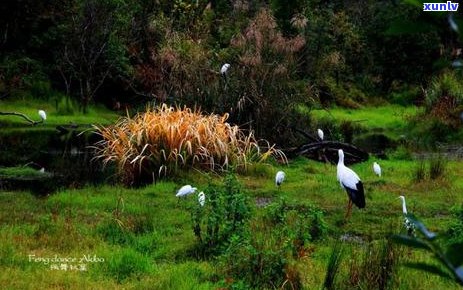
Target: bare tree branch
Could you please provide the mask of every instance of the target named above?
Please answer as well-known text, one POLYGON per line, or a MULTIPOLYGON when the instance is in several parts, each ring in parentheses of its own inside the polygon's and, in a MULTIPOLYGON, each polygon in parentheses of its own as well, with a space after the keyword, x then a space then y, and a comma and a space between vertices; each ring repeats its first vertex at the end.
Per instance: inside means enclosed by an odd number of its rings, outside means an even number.
POLYGON ((29 118, 29 117, 22 113, 14 112, 0 112, 0 115, 11 115, 18 116, 23 118, 27 121, 33 125, 40 124, 38 123, 43 123, 43 119, 40 121, 35 121, 29 118))

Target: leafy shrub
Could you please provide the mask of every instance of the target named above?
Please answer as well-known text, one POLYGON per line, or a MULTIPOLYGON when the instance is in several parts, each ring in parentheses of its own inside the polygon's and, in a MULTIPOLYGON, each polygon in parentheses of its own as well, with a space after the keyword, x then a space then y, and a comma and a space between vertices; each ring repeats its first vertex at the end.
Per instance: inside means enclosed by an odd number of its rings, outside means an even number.
POLYGON ((170 107, 165 104, 155 109, 148 108, 145 113, 137 115, 133 118, 125 117, 112 126, 106 127, 97 127, 98 132, 104 138, 96 146, 98 157, 103 159, 104 164, 111 162, 117 162, 119 172, 127 183, 139 182, 144 178, 150 180, 156 176, 169 173, 179 168, 187 168, 192 167, 216 171, 225 169, 230 165, 236 166, 240 169, 246 169, 247 164, 254 162, 262 162, 272 155, 286 160, 284 153, 267 144, 267 150, 263 153, 252 133, 246 134, 237 126, 233 126, 226 122, 228 114, 221 116, 212 114, 207 116, 202 115, 199 110, 194 111, 188 108, 183 109, 170 107))
POLYGON ((222 262, 226 273, 239 281, 243 281, 250 288, 268 289, 272 288, 293 289, 301 289, 301 283, 299 274, 291 263, 292 255, 286 239, 283 232, 275 228, 270 227, 262 220, 252 221, 245 239, 234 237, 231 241, 226 253, 222 257, 222 262))
POLYGON ((270 227, 281 227, 286 234, 286 236, 290 238, 294 247, 293 252, 295 254, 303 249, 307 242, 320 239, 326 235, 328 227, 323 217, 323 212, 318 208, 312 205, 296 205, 288 204, 285 199, 280 199, 278 202, 271 205, 267 208, 265 218, 269 224, 270 227))
POLYGON ((223 186, 217 186, 211 185, 205 190, 206 198, 205 205, 201 207, 197 201, 192 209, 193 231, 199 242, 199 251, 206 255, 218 253, 224 246, 227 246, 232 236, 238 237, 242 236, 246 222, 250 216, 250 208, 245 194, 233 171, 229 171, 224 178, 223 186))
POLYGON ((309 242, 322 238, 328 229, 323 217, 323 213, 317 208, 313 206, 295 205, 288 204, 284 199, 280 201, 266 208, 264 214, 250 221, 245 235, 232 237, 230 244, 222 258, 226 273, 252 287, 259 288, 269 288, 298 289, 302 288, 300 272, 295 268, 295 259, 306 255, 306 251, 310 251, 309 242))

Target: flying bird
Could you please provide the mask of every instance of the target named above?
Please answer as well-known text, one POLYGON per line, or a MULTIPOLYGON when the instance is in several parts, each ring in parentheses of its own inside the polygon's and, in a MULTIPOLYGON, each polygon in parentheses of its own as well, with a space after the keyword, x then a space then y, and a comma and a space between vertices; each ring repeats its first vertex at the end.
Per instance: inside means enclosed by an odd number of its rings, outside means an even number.
POLYGON ((201 206, 204 206, 205 202, 205 196, 204 192, 201 191, 198 195, 198 201, 201 206))
POLYGON ((323 141, 324 137, 324 132, 320 129, 317 130, 317 131, 319 139, 322 141, 323 141))
POLYGON ((410 236, 415 236, 415 227, 413 223, 413 222, 410 221, 406 215, 407 215, 407 211, 405 197, 401 195, 401 196, 398 197, 402 200, 402 209, 404 217, 404 226, 407 231, 407 234, 410 236))
POLYGON ((280 187, 283 182, 285 178, 285 173, 282 171, 278 171, 276 174, 275 179, 275 183, 278 187, 279 189, 280 187))
POLYGON ((229 63, 225 63, 221 68, 220 73, 223 75, 225 75, 230 67, 230 64, 229 63))
POLYGON ((359 177, 353 170, 349 168, 344 165, 344 153, 342 149, 338 149, 338 154, 339 158, 337 168, 337 178, 340 183, 341 187, 345 189, 348 195, 349 200, 348 203, 346 215, 345 218, 349 217, 352 207, 352 202, 360 209, 365 207, 365 201, 364 190, 363 185, 359 177))
POLYGON ((374 162, 373 167, 373 169, 374 173, 380 177, 381 177, 381 169, 380 165, 376 162, 374 162))
POLYGON ((46 117, 46 112, 43 110, 39 110, 38 113, 42 120, 42 122, 46 120, 47 116, 46 117))
POLYGON ((198 189, 195 187, 190 186, 192 185, 186 185, 179 189, 176 195, 176 197, 182 197, 191 194, 192 194, 198 189))

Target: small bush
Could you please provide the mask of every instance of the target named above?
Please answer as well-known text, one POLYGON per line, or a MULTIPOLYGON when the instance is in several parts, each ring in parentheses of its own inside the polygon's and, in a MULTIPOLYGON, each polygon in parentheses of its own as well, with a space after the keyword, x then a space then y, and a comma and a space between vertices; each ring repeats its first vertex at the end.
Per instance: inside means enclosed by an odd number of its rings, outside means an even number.
POLYGON ((223 182, 223 186, 217 186, 211 185, 205 190, 206 198, 205 206, 201 206, 195 200, 195 205, 191 209, 193 224, 193 231, 199 242, 199 251, 205 255, 216 254, 220 252, 223 248, 227 246, 232 236, 240 237, 243 233, 247 221, 251 214, 247 198, 240 183, 238 181, 233 171, 229 171, 225 177, 223 182))
POLYGON ((327 229, 322 212, 314 206, 294 205, 288 204, 284 199, 266 208, 264 213, 249 222, 249 226, 242 236, 234 235, 222 259, 226 273, 252 288, 267 288, 298 289, 302 288, 300 273, 295 266, 296 259, 306 256, 307 251, 311 250, 309 243, 324 236, 327 229))
POLYGON ((223 265, 227 274, 248 285, 248 288, 265 289, 302 289, 301 280, 299 274, 294 268, 291 262, 292 256, 290 248, 284 233, 279 229, 270 227, 262 220, 252 221, 250 225, 249 231, 245 238, 233 238, 226 252, 222 257, 223 265))

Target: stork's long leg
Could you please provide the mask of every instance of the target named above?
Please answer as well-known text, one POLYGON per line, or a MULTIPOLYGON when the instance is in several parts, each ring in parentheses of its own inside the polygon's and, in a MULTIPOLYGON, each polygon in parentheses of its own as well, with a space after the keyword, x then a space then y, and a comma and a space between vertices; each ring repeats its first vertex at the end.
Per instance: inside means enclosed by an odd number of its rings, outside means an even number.
POLYGON ((347 211, 345 217, 345 219, 349 218, 351 214, 352 206, 353 204, 351 199, 349 197, 349 201, 347 207, 347 211))

